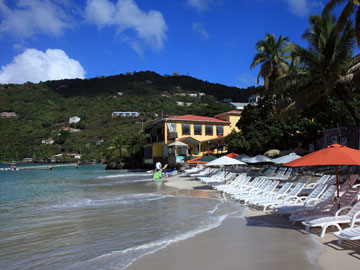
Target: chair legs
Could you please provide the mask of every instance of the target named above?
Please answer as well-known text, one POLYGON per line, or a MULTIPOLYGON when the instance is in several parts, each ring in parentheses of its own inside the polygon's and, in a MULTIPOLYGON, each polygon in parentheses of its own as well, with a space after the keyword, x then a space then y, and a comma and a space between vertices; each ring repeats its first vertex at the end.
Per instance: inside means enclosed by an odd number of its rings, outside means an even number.
POLYGON ((328 227, 331 226, 336 226, 339 231, 343 230, 342 229, 339 224, 333 223, 335 224, 329 224, 322 226, 322 229, 320 237, 323 238, 328 227))

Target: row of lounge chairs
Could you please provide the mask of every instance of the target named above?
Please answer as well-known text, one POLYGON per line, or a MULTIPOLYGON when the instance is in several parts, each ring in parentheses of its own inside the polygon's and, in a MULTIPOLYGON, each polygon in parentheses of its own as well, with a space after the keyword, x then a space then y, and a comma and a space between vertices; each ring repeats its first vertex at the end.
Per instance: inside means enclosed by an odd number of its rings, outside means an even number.
POLYGON ((339 244, 344 240, 353 240, 360 239, 360 226, 355 227, 355 223, 360 222, 360 204, 359 197, 360 185, 354 185, 360 176, 357 174, 351 175, 340 187, 340 197, 339 202, 342 207, 338 211, 338 202, 336 199, 336 177, 332 175, 322 175, 317 181, 309 183, 307 178, 303 177, 302 182, 288 181, 283 180, 295 179, 295 176, 290 177, 291 171, 287 173, 286 168, 281 170, 278 175, 274 176, 274 171, 270 170, 271 174, 264 176, 256 176, 252 177, 244 173, 236 175, 235 173, 208 168, 191 176, 205 183, 229 197, 251 207, 265 211, 270 209, 274 212, 281 215, 288 215, 290 221, 294 224, 301 221, 307 231, 314 227, 321 227, 321 238, 325 235, 327 228, 334 225, 339 231, 333 234, 339 238, 339 244), (342 224, 350 224, 349 228, 344 229, 340 228, 342 224), (308 195, 299 196, 304 193, 308 195))

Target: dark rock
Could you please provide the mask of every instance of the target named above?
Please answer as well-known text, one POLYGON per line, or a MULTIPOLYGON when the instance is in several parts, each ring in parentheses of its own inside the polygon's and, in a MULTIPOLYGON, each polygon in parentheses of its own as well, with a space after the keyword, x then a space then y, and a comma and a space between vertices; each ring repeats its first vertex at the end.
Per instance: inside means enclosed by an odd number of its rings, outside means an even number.
POLYGON ((121 159, 118 158, 110 161, 109 161, 105 169, 108 170, 117 170, 122 169, 124 168, 124 164, 121 159))

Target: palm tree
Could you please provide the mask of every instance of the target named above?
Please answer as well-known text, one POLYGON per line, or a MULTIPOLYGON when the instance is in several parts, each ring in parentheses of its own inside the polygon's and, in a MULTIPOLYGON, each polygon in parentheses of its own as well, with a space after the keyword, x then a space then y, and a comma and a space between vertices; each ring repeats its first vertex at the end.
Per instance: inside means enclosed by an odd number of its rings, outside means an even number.
POLYGON ((299 63, 300 71, 297 72, 290 78, 292 83, 288 86, 297 88, 293 102, 287 109, 299 107, 300 111, 309 105, 316 103, 320 99, 330 94, 338 94, 345 89, 342 87, 348 80, 346 73, 352 58, 354 42, 354 33, 350 22, 347 23, 341 35, 337 37, 336 28, 336 19, 329 14, 325 16, 309 16, 310 27, 303 35, 303 39, 307 40, 309 44, 309 49, 305 49, 294 44, 292 54, 293 59, 298 59, 299 63))
POLYGON ((357 45, 360 46, 360 1, 358 0, 330 0, 323 10, 323 15, 328 13, 332 10, 337 6, 346 2, 347 2, 346 6, 345 6, 340 15, 337 22, 336 27, 337 34, 341 33, 343 31, 348 20, 353 13, 355 14, 355 34, 357 42, 357 45))
MULTIPOLYGON (((357 124, 360 131, 360 118, 355 109, 350 102, 351 92, 354 88, 354 69, 349 69, 350 66, 354 67, 352 56, 355 42, 355 35, 350 20, 345 24, 342 32, 339 35, 336 30, 336 19, 328 13, 321 16, 310 16, 309 20, 311 27, 304 33, 303 38, 309 42, 309 49, 305 49, 295 45, 293 49, 292 56, 297 59, 300 59, 299 65, 301 69, 286 80, 292 82, 287 84, 288 89, 292 89, 290 104, 282 113, 288 114, 291 111, 299 112, 326 97, 332 95, 342 101, 357 124)), ((285 78, 279 80, 285 80, 285 78)))
POLYGON ((106 149, 108 150, 110 155, 114 155, 120 158, 120 160, 123 156, 124 149, 126 152, 127 143, 128 145, 128 140, 125 136, 117 135, 111 141, 111 145, 106 149))
POLYGON ((284 74, 288 71, 289 65, 286 59, 288 58, 289 46, 288 38, 280 36, 278 40, 276 40, 275 35, 267 33, 265 39, 257 42, 256 45, 257 54, 256 54, 252 63, 250 67, 252 69, 261 63, 261 68, 257 78, 257 84, 261 76, 264 80, 264 84, 266 91, 270 88, 276 78, 284 74))

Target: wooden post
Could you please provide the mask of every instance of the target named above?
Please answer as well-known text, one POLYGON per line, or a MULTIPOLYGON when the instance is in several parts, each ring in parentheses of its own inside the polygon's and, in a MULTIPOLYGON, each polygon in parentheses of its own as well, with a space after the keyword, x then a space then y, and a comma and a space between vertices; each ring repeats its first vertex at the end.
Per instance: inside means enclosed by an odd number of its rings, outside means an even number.
POLYGON ((339 196, 340 198, 339 193, 339 185, 338 170, 338 165, 336 165, 336 177, 337 193, 337 201, 338 209, 340 209, 340 200, 339 196))

